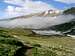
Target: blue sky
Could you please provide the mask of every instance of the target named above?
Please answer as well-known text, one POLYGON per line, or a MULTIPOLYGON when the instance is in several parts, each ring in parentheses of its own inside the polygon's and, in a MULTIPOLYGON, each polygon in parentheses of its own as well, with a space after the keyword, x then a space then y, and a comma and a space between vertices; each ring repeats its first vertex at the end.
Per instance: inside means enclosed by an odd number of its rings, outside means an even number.
MULTIPOLYGON (((54 0, 32 0, 35 1, 41 1, 53 6, 58 9, 64 10, 63 9, 75 6, 75 3, 71 3, 69 4, 62 2, 54 0)), ((0 17, 2 17, 6 14, 4 14, 4 10, 10 5, 15 7, 19 7, 20 6, 9 3, 4 2, 4 0, 0 0, 0 17)))
MULTIPOLYGON (((70 7, 72 5, 64 3, 52 0, 40 0, 38 1, 42 1, 54 6, 55 7, 59 9, 63 9, 67 7, 70 7)), ((35 1, 37 0, 33 0, 35 1)))
MULTIPOLYGON (((47 3, 59 9, 63 9, 69 7, 74 6, 75 4, 68 4, 61 2, 60 2, 53 0, 32 0, 35 1, 42 1, 47 3)), ((0 10, 3 10, 9 5, 15 6, 16 5, 5 3, 4 0, 0 0, 0 10)))

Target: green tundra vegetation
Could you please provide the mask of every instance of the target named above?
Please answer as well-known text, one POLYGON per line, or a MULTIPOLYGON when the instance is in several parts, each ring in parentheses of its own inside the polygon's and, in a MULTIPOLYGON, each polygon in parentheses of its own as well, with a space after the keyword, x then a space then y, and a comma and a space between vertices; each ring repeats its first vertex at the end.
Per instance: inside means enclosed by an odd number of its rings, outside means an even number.
MULTIPOLYGON (((56 36, 58 35, 54 36, 45 36, 37 35, 33 35, 30 30, 20 29, 8 29, 0 28, 0 56, 14 56, 14 54, 16 51, 17 50, 23 46, 23 44, 25 44, 33 47, 31 50, 31 54, 29 53, 28 52, 27 56, 75 56, 75 39, 71 38, 72 37, 62 36, 56 36)), ((26 53, 24 51, 20 51, 22 52, 18 54, 21 54, 26 53)), ((20 55, 23 56, 25 55, 20 55)))

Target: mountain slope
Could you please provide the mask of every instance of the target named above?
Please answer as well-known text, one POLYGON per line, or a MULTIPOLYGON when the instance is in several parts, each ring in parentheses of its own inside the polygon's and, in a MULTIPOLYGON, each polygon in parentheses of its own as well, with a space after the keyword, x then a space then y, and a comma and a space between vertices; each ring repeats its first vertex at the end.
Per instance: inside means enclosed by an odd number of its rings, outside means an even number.
POLYGON ((74 14, 75 16, 75 7, 71 7, 73 8, 70 8, 64 11, 63 13, 66 14, 74 14))
POLYGON ((10 29, 0 28, 0 55, 3 56, 13 56, 15 52, 16 54, 16 51, 18 56, 20 53, 20 56, 26 56, 24 55, 25 53, 26 48, 23 47, 23 50, 21 47, 25 44, 35 47, 31 49, 33 50, 29 51, 32 53, 30 54, 29 52, 27 56, 35 56, 33 55, 38 56, 38 55, 41 56, 65 56, 63 55, 68 56, 75 56, 75 39, 71 38, 72 37, 62 36, 44 36, 36 35, 32 35, 28 29, 28 31, 23 29, 10 29), (19 50, 21 51, 18 51, 19 50))

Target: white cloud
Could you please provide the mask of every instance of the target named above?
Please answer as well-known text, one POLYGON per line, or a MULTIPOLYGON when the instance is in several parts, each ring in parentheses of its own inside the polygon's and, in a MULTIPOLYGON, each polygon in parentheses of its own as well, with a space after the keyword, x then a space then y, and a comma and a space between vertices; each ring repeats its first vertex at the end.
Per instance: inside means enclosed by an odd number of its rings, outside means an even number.
POLYGON ((17 5, 23 4, 25 1, 23 0, 5 0, 4 2, 17 5))
POLYGON ((21 9, 16 7, 16 8, 12 6, 8 6, 5 11, 6 16, 7 16, 11 17, 19 15, 19 12, 21 15, 20 11, 21 9))
POLYGON ((9 6, 6 8, 6 10, 8 13, 9 15, 11 13, 12 15, 15 11, 15 7, 9 6))
POLYGON ((6 4, 7 3, 23 6, 22 7, 18 7, 8 6, 5 11, 6 11, 6 13, 10 15, 14 15, 27 14, 40 12, 45 11, 51 9, 56 9, 54 7, 46 3, 39 1, 37 1, 33 2, 35 1, 25 0, 5 0, 6 4))
POLYGON ((43 17, 37 16, 28 17, 24 19, 24 17, 20 18, 17 18, 13 20, 8 20, 0 21, 0 27, 11 28, 19 27, 23 28, 32 29, 43 29, 48 28, 54 25, 57 25, 69 22, 75 19, 75 16, 73 15, 58 15, 60 16, 52 17, 45 17, 41 16, 43 17))
POLYGON ((57 1, 67 3, 69 4, 74 3, 75 3, 75 0, 54 0, 57 1))

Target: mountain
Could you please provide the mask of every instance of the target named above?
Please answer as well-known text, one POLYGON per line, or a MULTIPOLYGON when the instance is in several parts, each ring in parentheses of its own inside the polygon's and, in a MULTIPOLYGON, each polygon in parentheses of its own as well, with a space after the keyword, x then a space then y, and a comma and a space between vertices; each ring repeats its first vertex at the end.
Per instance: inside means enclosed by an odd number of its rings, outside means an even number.
POLYGON ((53 26, 52 29, 58 31, 63 31, 63 32, 73 28, 75 26, 75 22, 73 21, 71 22, 70 22, 58 25, 53 26))
MULTIPOLYGON (((66 34, 75 35, 75 19, 73 19, 73 20, 68 22, 56 25, 46 28, 46 30, 38 30, 40 31, 36 30, 37 31, 34 30, 32 30, 38 34, 47 35, 56 35, 54 34, 61 35, 66 34)), ((65 10, 64 10, 62 14, 65 15, 69 15, 70 14, 71 15, 75 15, 75 8, 73 6, 72 8, 65 10)), ((53 16, 57 16, 61 14, 60 12, 58 13, 54 13, 57 14, 53 16)), ((48 10, 48 14, 47 12, 46 16, 50 15, 48 10)), ((50 12, 54 12, 56 11, 52 11, 50 12)), ((60 19, 62 19, 61 17, 60 19)), ((66 17, 65 19, 67 19, 66 17)), ((51 14, 52 16, 52 13, 51 14)))
POLYGON ((53 35, 57 33, 57 31, 62 32, 62 33, 66 32, 71 29, 75 26, 75 18, 74 20, 75 16, 74 18, 74 12, 71 11, 74 11, 74 8, 70 8, 72 9, 68 9, 63 12, 62 12, 59 10, 51 10, 45 11, 38 13, 34 13, 27 15, 20 16, 7 19, 4 19, 0 20, 0 27, 3 26, 1 27, 12 28, 21 28, 34 30, 32 31, 38 34, 37 31, 42 32, 40 34, 44 32, 47 34, 51 35, 51 32, 54 32, 52 33, 53 35), (47 31, 49 33, 46 33, 46 30, 48 29, 52 31, 50 32, 47 31), (72 15, 69 15, 70 14, 72 15))
MULTIPOLYGON (((75 35, 75 21, 74 19, 71 23, 70 21, 70 24, 68 24, 71 28, 69 32, 65 33, 68 34, 75 35)), ((71 7, 73 8, 70 8, 66 10, 62 13, 67 14, 75 15, 75 7, 71 7)), ((67 27, 66 26, 66 28, 67 28, 67 27)))
MULTIPOLYGON (((65 34, 72 34, 75 35, 75 20, 66 23, 58 25, 52 27, 52 29, 57 31, 61 31, 64 32, 65 34), (64 31, 65 31, 65 32, 64 31)), ((63 14, 67 15, 67 14, 75 15, 75 7, 72 7, 72 8, 63 11, 63 14)))
POLYGON ((62 13, 61 12, 60 10, 49 10, 45 11, 38 15, 41 16, 57 16, 62 13))
POLYGON ((36 13, 32 13, 25 15, 18 16, 12 17, 5 19, 7 18, 3 19, 0 19, 0 21, 12 20, 18 18, 16 19, 20 18, 24 18, 24 19, 34 16, 38 16, 42 17, 45 16, 43 17, 49 16, 53 16, 51 17, 56 16, 61 14, 61 11, 59 10, 53 10, 52 9, 45 11, 36 13))
POLYGON ((64 11, 63 13, 66 14, 74 14, 75 16, 75 7, 71 7, 73 8, 70 8, 64 11))
MULTIPOLYGON (((63 33, 68 34, 75 35, 75 18, 74 20, 67 23, 62 24, 54 26, 53 29, 55 29, 57 31, 62 31, 63 33), (64 31, 65 31, 66 32, 64 32, 64 31)), ((68 14, 75 15, 75 7, 71 7, 73 8, 68 9, 63 12, 63 14, 67 15, 68 14)))
POLYGON ((34 32, 41 35, 65 35, 70 34, 71 35, 75 35, 75 21, 71 21, 73 22, 64 23, 64 24, 57 25, 47 28, 44 30, 33 30, 33 32, 34 32))
MULTIPOLYGON (((56 18, 55 17, 57 16, 57 17, 60 17, 58 16, 59 13, 57 13, 57 11, 54 11, 54 10, 48 10, 48 11, 40 12, 40 13, 33 13, 28 15, 18 16, 18 17, 8 18, 8 19, 2 19, 0 20, 0 27, 10 27, 11 29, 12 27, 15 28, 15 27, 20 27, 20 28, 28 28, 28 29, 41 29, 41 28, 46 28, 53 25, 52 25, 61 24, 57 22, 59 19, 56 18), (54 20, 53 18, 55 18, 54 20), (54 24, 53 21, 54 21, 54 24), (55 20, 56 19, 56 20, 55 20), (3 25, 2 25, 3 24, 3 25)), ((63 21, 62 23, 64 23, 63 21)), ((64 19, 64 18, 63 18, 64 19)))

